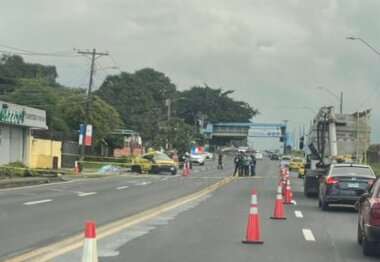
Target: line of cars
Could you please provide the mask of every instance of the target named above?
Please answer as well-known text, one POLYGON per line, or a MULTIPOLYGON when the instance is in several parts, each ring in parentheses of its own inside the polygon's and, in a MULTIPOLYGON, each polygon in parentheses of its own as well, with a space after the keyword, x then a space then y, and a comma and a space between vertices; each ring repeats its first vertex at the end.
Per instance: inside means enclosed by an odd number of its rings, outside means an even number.
POLYGON ((377 179, 375 174, 369 165, 365 165, 350 163, 344 163, 340 164, 331 164, 325 176, 321 176, 319 185, 318 204, 323 211, 328 210, 331 205, 353 205, 358 211, 358 216, 357 237, 358 243, 362 246, 363 254, 367 256, 374 255, 380 244, 380 179, 377 179))
MULTIPOLYGON (((380 246, 380 179, 378 179, 372 169, 369 165, 358 164, 352 163, 331 163, 324 171, 319 172, 318 178, 317 190, 318 206, 323 211, 329 210, 331 206, 337 205, 354 206, 358 211, 357 240, 360 245, 362 245, 363 254, 367 256, 374 255, 380 246)), ((308 168, 306 172, 310 172, 308 168)), ((308 181, 305 178, 305 183, 308 181)), ((306 173, 306 177, 309 175, 306 173)))

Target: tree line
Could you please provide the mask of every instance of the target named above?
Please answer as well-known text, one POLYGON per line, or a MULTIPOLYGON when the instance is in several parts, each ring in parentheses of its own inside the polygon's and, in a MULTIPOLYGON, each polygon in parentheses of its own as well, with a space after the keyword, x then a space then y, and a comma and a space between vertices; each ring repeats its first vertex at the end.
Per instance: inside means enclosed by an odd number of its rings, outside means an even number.
POLYGON ((27 63, 20 56, 10 55, 0 57, 0 99, 10 102, 46 110, 49 129, 69 134, 75 133, 78 129, 80 124, 85 120, 94 125, 94 144, 97 148, 102 142, 111 145, 118 142, 109 135, 116 129, 121 128, 132 129, 140 134, 146 146, 158 147, 168 144, 181 151, 193 140, 200 140, 199 126, 208 122, 246 122, 259 112, 244 101, 237 101, 230 96, 233 92, 207 86, 195 86, 181 92, 168 76, 151 68, 145 68, 132 73, 124 72, 114 75, 108 75, 97 91, 93 91, 91 111, 86 120, 85 109, 87 96, 86 89, 63 86, 57 82, 58 73, 55 66, 27 63), (168 114, 168 102, 170 102, 170 114, 168 114))

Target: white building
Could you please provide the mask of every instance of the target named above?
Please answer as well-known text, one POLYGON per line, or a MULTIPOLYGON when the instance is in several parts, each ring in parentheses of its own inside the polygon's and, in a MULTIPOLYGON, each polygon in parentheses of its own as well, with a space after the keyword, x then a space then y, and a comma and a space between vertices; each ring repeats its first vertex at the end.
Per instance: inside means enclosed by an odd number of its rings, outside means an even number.
POLYGON ((31 130, 32 128, 47 129, 46 120, 46 111, 24 106, 18 105, 2 101, 0 101, 0 165, 18 161, 27 164, 29 159, 29 141, 31 130))

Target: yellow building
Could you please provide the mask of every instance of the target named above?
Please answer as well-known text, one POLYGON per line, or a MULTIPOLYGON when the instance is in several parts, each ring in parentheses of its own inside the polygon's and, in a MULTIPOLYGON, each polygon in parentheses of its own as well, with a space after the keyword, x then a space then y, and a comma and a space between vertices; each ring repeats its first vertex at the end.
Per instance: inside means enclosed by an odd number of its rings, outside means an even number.
POLYGON ((58 141, 42 139, 38 139, 30 136, 29 143, 29 151, 30 149, 28 160, 28 167, 33 168, 61 168, 61 159, 62 153, 61 155, 62 142, 58 141))

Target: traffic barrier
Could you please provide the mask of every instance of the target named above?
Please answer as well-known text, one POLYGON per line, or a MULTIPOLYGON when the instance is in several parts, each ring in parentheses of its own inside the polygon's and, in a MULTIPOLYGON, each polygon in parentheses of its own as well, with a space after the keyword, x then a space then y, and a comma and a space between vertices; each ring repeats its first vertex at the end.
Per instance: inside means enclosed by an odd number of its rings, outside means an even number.
POLYGON ((96 223, 93 221, 86 221, 85 226, 85 238, 83 247, 82 262, 98 262, 97 248, 96 239, 96 223))
POLYGON ((246 239, 242 241, 242 243, 249 244, 261 244, 265 243, 261 240, 260 233, 261 235, 260 226, 260 219, 258 211, 257 194, 255 189, 253 189, 251 197, 251 203, 249 213, 247 226, 246 231, 246 239))
POLYGON ((290 183, 290 179, 288 178, 286 182, 286 189, 284 201, 284 204, 288 205, 293 204, 293 193, 291 189, 290 183))
POLYGON ((282 183, 281 180, 277 188, 277 192, 276 197, 274 211, 273 215, 271 218, 271 219, 284 220, 286 219, 285 210, 284 211, 282 192, 282 183))

